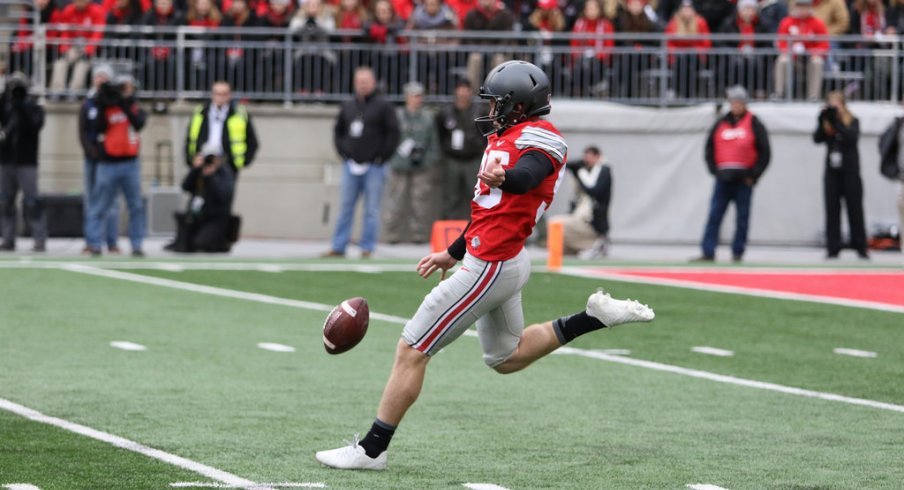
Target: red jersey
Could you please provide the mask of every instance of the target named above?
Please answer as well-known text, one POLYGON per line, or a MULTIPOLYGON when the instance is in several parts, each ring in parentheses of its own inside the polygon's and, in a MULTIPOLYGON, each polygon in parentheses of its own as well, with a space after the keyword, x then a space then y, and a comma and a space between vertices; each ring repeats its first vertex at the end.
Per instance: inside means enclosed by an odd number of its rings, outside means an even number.
POLYGON ((777 34, 781 35, 776 44, 779 50, 783 53, 789 52, 789 45, 800 41, 804 46, 807 54, 816 55, 824 55, 830 48, 828 39, 814 40, 812 38, 818 36, 828 36, 828 30, 822 20, 814 16, 803 18, 799 18, 788 16, 781 21, 777 30, 777 34), (788 36, 797 36, 802 37, 789 42, 788 36))
POLYGON ((506 129, 501 135, 493 134, 488 137, 488 142, 481 165, 481 172, 498 157, 504 169, 513 169, 523 154, 533 151, 541 151, 551 159, 555 166, 555 171, 544 179, 539 186, 523 194, 507 193, 498 188, 491 188, 478 180, 471 206, 471 223, 466 234, 467 249, 470 254, 485 261, 499 261, 511 259, 520 253, 535 224, 549 207, 561 183, 565 170, 567 147, 565 140, 555 127, 546 120, 533 119, 506 129))
POLYGON ((758 158, 758 153, 756 147, 756 140, 753 129, 753 115, 747 111, 733 126, 728 120, 724 120, 718 124, 714 133, 714 158, 718 169, 735 169, 739 168, 748 170, 754 168, 758 158))

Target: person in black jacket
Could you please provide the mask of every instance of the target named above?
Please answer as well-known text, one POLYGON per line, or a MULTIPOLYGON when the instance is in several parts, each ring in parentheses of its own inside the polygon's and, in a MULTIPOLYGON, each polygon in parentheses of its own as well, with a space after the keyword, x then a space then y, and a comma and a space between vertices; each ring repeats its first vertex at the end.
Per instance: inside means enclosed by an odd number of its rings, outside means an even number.
POLYGON ((479 172, 480 162, 486 146, 486 139, 473 123, 476 118, 486 113, 486 109, 473 102, 473 88, 468 78, 460 78, 455 85, 453 102, 440 108, 436 115, 435 123, 443 159, 443 201, 442 218, 449 220, 469 220, 471 209, 470 204, 473 198, 473 189, 476 176, 479 172))
POLYGON ((194 162, 191 170, 182 182, 182 189, 191 194, 186 213, 176 213, 177 233, 176 240, 165 248, 170 251, 190 253, 195 252, 228 252, 232 244, 230 233, 232 229, 232 208, 235 186, 235 174, 220 156, 209 154, 194 162))
POLYGON ((382 195, 385 178, 385 162, 393 155, 400 141, 400 127, 394 106, 376 93, 376 79, 373 71, 367 67, 359 67, 354 74, 355 99, 343 103, 334 128, 334 142, 337 152, 343 161, 343 175, 340 193, 341 209, 332 241, 332 248, 324 257, 343 257, 350 238, 354 210, 359 197, 364 196, 364 227, 360 242, 363 257, 370 257, 377 241, 382 195))
POLYGON ((15 250, 16 227, 16 199, 18 192, 22 190, 24 214, 31 222, 32 236, 34 240, 33 251, 42 252, 46 250, 47 229, 38 190, 38 175, 37 170, 38 160, 39 134, 44 124, 44 110, 28 92, 29 88, 28 78, 24 74, 16 72, 6 82, 5 90, 0 100, 0 228, 2 235, 0 250, 11 251, 15 250))
POLYGON ((563 252, 567 254, 576 254, 585 259, 604 257, 608 254, 609 208, 612 180, 610 168, 598 147, 589 145, 585 150, 581 161, 567 163, 567 168, 575 177, 578 187, 578 195, 570 214, 551 218, 550 222, 559 222, 563 224, 564 243, 563 252))
POLYGON ((841 92, 833 91, 828 94, 826 107, 819 113, 818 124, 813 136, 814 142, 827 144, 827 151, 825 161, 824 186, 824 198, 826 210, 826 236, 827 258, 832 259, 838 258, 839 252, 843 248, 841 236, 841 206, 843 200, 847 212, 851 238, 850 246, 855 250, 860 258, 868 259, 863 207, 863 187, 860 175, 858 143, 860 131, 858 119, 851 114, 846 105, 844 96, 841 92))
POLYGON ((772 42, 768 40, 753 41, 752 35, 766 35, 770 34, 768 26, 757 15, 757 0, 739 0, 737 4, 737 12, 725 20, 719 29, 719 33, 736 35, 740 37, 732 40, 714 40, 715 47, 736 48, 738 52, 728 58, 727 63, 721 70, 727 69, 727 73, 718 73, 720 83, 720 87, 735 85, 742 85, 758 99, 764 98, 768 90, 768 81, 772 79, 771 64, 766 62, 766 57, 755 51, 768 49, 772 46, 772 42))
POLYGON ((253 163, 259 144, 251 117, 244 105, 236 104, 232 98, 231 85, 224 81, 217 81, 212 84, 210 101, 195 108, 186 131, 185 154, 186 164, 190 167, 196 166, 206 154, 212 154, 223 157, 228 167, 233 170, 237 178, 239 173, 253 163))

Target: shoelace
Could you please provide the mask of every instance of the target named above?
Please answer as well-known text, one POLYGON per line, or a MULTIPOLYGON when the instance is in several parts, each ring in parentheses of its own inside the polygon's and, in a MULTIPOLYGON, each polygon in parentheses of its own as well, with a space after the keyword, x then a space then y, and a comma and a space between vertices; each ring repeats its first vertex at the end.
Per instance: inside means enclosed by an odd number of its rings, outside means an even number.
POLYGON ((345 445, 346 444, 352 448, 354 448, 358 446, 360 441, 359 434, 360 433, 355 433, 354 437, 352 441, 346 440, 344 440, 345 445))

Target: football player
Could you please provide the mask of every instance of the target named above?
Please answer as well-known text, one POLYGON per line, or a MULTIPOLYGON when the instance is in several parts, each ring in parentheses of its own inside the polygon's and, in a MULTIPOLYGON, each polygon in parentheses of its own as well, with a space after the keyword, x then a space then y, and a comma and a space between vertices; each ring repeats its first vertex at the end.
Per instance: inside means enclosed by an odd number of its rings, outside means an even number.
POLYGON ((485 127, 488 141, 475 187, 470 223, 461 236, 446 250, 428 255, 419 262, 416 270, 425 279, 438 270, 443 275, 460 260, 464 264, 447 280, 442 281, 425 298, 414 316, 405 326, 396 351, 395 362, 383 394, 374 423, 363 439, 341 448, 315 453, 319 462, 332 468, 384 470, 387 464, 387 448, 397 426, 419 395, 430 358, 476 323, 485 363, 500 373, 511 373, 522 369, 577 337, 589 332, 626 323, 652 321, 655 314, 650 308, 635 301, 618 300, 601 291, 590 294, 585 311, 524 328, 521 291, 530 276, 530 260, 523 246, 536 223, 551 203, 564 175, 567 147, 565 140, 551 123, 540 118, 550 112, 550 83, 545 73, 535 65, 524 61, 510 61, 497 66, 488 75, 479 94, 490 103, 489 115, 476 120, 485 127))

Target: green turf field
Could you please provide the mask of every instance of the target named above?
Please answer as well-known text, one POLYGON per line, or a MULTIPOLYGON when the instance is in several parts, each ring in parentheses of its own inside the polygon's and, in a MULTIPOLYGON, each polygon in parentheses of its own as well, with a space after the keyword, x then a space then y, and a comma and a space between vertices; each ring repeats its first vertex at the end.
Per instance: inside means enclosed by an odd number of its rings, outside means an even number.
MULTIPOLYGON (((334 448, 370 426, 401 328, 397 322, 372 320, 366 340, 346 355, 327 356, 320 340, 324 311, 265 302, 135 282, 123 278, 165 278, 170 286, 195 284, 280 298, 332 305, 350 296, 367 296, 372 311, 407 318, 436 280, 423 281, 412 272, 123 271, 127 276, 104 277, 67 270, 0 269, 0 398, 54 417, 119 436, 255 482, 322 483, 330 488, 393 489, 461 488, 467 482, 491 483, 511 490, 535 488, 681 488, 700 482, 730 489, 789 488, 904 488, 904 412, 774 392, 569 354, 552 355, 523 372, 503 377, 484 366, 476 338, 464 336, 433 359, 422 396, 397 432, 389 453, 389 472, 341 472, 320 467, 312 457, 316 450, 334 448), (262 341, 293 346, 295 352, 273 352, 257 348, 262 341), (127 341, 147 347, 144 352, 112 349, 111 341, 127 341)), ((583 351, 630 349, 629 358, 902 406, 904 399, 904 317, 898 313, 535 273, 523 294, 527 321, 547 320, 581 309, 588 294, 601 285, 619 297, 638 298, 656 308, 657 318, 653 324, 626 326, 585 336, 569 346, 583 351), (839 346, 880 353, 873 359, 838 356, 831 351, 839 346), (709 346, 734 351, 732 358, 691 353, 692 346, 709 346)), ((155 459, 0 410, 0 485, 27 483, 45 489, 170 488, 170 483, 219 481, 155 459)))

